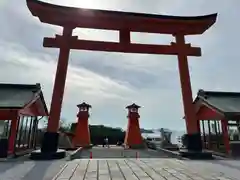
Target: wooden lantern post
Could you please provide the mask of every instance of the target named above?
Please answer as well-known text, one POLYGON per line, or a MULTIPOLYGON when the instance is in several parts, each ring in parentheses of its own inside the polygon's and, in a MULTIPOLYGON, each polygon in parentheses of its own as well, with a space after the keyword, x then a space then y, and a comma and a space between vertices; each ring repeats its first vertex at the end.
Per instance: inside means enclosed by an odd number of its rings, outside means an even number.
POLYGON ((140 116, 138 112, 138 109, 141 107, 134 103, 133 104, 126 107, 128 110, 128 124, 126 133, 124 143, 127 147, 132 148, 143 148, 143 140, 141 134, 139 123, 139 120, 140 116))
POLYGON ((78 119, 77 125, 75 131, 75 135, 73 139, 73 145, 76 147, 89 147, 91 142, 90 139, 89 126, 88 122, 89 114, 89 110, 91 107, 91 105, 87 104, 84 102, 76 106, 79 108, 79 111, 77 115, 78 119))

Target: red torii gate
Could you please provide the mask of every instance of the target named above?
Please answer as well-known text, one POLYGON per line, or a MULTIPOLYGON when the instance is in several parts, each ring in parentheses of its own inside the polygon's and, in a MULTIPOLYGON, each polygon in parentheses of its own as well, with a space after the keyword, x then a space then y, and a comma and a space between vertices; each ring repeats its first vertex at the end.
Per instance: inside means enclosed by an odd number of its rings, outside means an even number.
POLYGON ((188 17, 182 17, 146 14, 100 10, 86 9, 60 6, 47 3, 36 0, 26 0, 27 5, 33 16, 38 17, 41 22, 55 25, 63 27, 63 35, 58 35, 54 38, 44 38, 43 47, 59 48, 60 52, 58 62, 54 85, 47 131, 44 137, 41 151, 47 153, 52 153, 57 151, 58 134, 56 129, 58 129, 66 78, 69 55, 71 49, 76 49, 102 51, 116 52, 133 53, 178 55, 178 62, 181 85, 185 117, 189 143, 189 149, 202 149, 198 146, 200 143, 200 137, 197 126, 195 112, 192 103, 192 93, 188 67, 187 56, 201 56, 201 49, 198 47, 193 47, 189 44, 185 44, 185 35, 195 35, 204 33, 210 27, 215 23, 217 14, 213 14, 204 16, 188 17), (77 27, 113 30, 119 31, 119 42, 110 42, 79 40, 77 36, 72 36, 73 29, 77 27), (169 45, 151 45, 131 43, 130 32, 144 32, 151 33, 172 34, 176 40, 169 45))

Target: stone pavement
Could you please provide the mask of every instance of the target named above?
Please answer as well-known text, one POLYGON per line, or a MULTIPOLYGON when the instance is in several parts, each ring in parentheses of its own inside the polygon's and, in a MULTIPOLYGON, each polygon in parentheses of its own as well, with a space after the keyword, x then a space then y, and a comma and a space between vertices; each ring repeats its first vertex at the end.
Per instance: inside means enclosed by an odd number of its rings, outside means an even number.
POLYGON ((0 180, 52 180, 53 178, 67 162, 66 160, 46 161, 32 161, 26 159, 24 160, 18 161, 20 160, 4 162, 0 162, 0 180))
POLYGON ((240 180, 240 161, 235 160, 220 160, 204 161, 182 160, 168 157, 165 153, 152 150, 125 150, 120 147, 114 146, 110 148, 95 147, 92 149, 83 151, 82 155, 77 159, 68 162, 68 158, 62 160, 46 161, 32 161, 25 157, 19 158, 16 160, 5 162, 0 162, 0 180, 240 180), (89 159, 90 155, 90 152, 93 152, 93 159, 89 159), (138 155, 136 158, 136 151, 138 155))
POLYGON ((240 161, 228 160, 198 161, 184 160, 180 160, 172 158, 149 158, 135 159, 127 158, 115 159, 78 159, 71 161, 62 160, 50 161, 30 161, 30 160, 10 162, 0 162, 0 180, 240 180, 240 161))
POLYGON ((84 158, 82 159, 89 158, 90 156, 90 152, 92 153, 92 157, 93 159, 97 158, 97 159, 122 158, 136 158, 136 156, 140 158, 165 158, 169 157, 170 158, 165 152, 161 151, 157 151, 149 149, 137 150, 139 149, 125 149, 120 146, 112 146, 109 148, 104 148, 101 146, 96 146, 91 149, 83 150, 81 154, 82 155, 76 158, 84 158))
POLYGON ((233 165, 232 162, 228 162, 224 165, 217 161, 192 161, 182 160, 163 158, 158 158, 154 159, 152 158, 150 159, 109 159, 105 160, 101 159, 94 159, 90 160, 86 159, 80 159, 71 161, 66 164, 62 169, 52 180, 236 180, 240 179, 240 164, 239 162, 234 165, 235 168, 228 166, 233 165))

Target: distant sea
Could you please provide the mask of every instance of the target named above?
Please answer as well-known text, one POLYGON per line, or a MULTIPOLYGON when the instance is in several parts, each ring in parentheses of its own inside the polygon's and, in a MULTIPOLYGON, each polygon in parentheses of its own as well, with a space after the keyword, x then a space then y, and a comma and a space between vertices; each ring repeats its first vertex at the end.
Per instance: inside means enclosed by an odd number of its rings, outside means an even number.
MULTIPOLYGON (((171 131, 172 133, 171 138, 171 142, 174 144, 178 144, 177 136, 178 137, 184 135, 185 132, 183 131, 171 131)), ((144 138, 149 137, 161 137, 161 133, 158 131, 154 131, 154 133, 142 133, 142 135, 144 138)))

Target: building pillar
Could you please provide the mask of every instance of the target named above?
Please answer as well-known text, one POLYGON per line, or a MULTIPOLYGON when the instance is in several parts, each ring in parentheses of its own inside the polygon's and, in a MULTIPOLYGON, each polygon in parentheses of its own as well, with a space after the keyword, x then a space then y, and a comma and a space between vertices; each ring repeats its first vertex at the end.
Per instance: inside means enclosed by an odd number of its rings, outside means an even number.
POLYGON ((187 133, 187 148, 188 150, 197 151, 202 151, 202 149, 201 136, 199 131, 197 118, 195 110, 193 103, 192 92, 190 79, 188 63, 187 57, 187 53, 184 47, 186 46, 185 41, 184 34, 177 34, 176 36, 175 34, 176 42, 176 46, 178 49, 178 63, 180 80, 182 95, 183 103, 185 118, 187 133))
POLYGON ((11 121, 10 133, 9 138, 8 151, 10 154, 14 153, 15 147, 15 142, 17 135, 18 123, 19 119, 17 116, 15 119, 14 117, 11 121))
POLYGON ((228 120, 224 119, 221 120, 221 121, 223 136, 224 143, 227 154, 230 154, 231 152, 230 144, 229 140, 228 129, 228 120))
POLYGON ((70 51, 69 42, 72 36, 72 34, 73 28, 69 27, 64 27, 63 30, 63 34, 61 37, 61 41, 59 41, 60 45, 60 50, 58 62, 55 79, 52 98, 50 112, 47 129, 47 131, 44 135, 42 143, 41 151, 46 153, 51 152, 56 152, 58 148, 58 142, 59 136, 58 132, 59 126, 60 117, 61 113, 62 103, 64 92, 66 79, 68 64, 70 51))
POLYGON ((200 123, 201 125, 201 120, 197 120, 197 128, 199 133, 201 134, 201 126, 200 123))
POLYGON ((91 107, 91 105, 84 103, 80 104, 76 106, 79 108, 79 111, 77 115, 78 119, 77 125, 75 130, 75 134, 73 140, 73 145, 76 147, 89 147, 91 143, 90 136, 88 120, 89 116, 89 110, 91 107))
POLYGON ((124 143, 127 147, 132 148, 144 148, 143 140, 141 134, 139 123, 139 119, 140 117, 138 111, 138 109, 141 107, 135 104, 133 104, 131 105, 126 107, 128 110, 128 124, 127 131, 126 131, 124 143))

